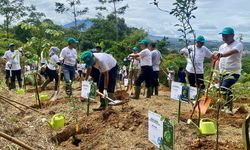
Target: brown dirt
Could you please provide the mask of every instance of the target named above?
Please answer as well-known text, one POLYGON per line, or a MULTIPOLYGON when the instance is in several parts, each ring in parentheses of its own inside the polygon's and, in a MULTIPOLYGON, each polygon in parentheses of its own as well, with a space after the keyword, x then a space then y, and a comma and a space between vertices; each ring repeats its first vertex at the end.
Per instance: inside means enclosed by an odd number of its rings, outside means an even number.
MULTIPOLYGON (((93 112, 92 108, 98 107, 99 103, 90 103, 90 116, 86 115, 87 102, 77 102, 77 107, 79 107, 79 132, 75 133, 75 122, 73 118, 73 114, 70 103, 64 97, 66 96, 62 88, 59 100, 52 102, 46 102, 46 107, 38 110, 46 115, 40 115, 30 110, 21 115, 19 110, 8 105, 0 103, 0 130, 17 138, 38 150, 42 149, 69 150, 79 149, 84 150, 125 150, 129 149, 134 150, 153 150, 157 149, 153 144, 148 141, 148 125, 147 114, 149 110, 163 115, 177 122, 177 117, 178 101, 170 100, 170 93, 166 87, 161 86, 159 96, 154 96, 150 99, 146 99, 141 95, 140 100, 131 100, 122 105, 110 107, 102 112, 93 112), (66 122, 64 128, 56 130, 51 129, 47 124, 41 121, 43 117, 49 119, 56 113, 64 113, 66 122), (82 140, 78 148, 71 143, 73 134, 82 140)), ((186 124, 186 120, 189 118, 192 105, 182 102, 181 125, 175 124, 175 150, 191 150, 195 149, 206 150, 215 149, 216 136, 203 136, 199 135, 194 127, 186 124)), ((237 103, 238 109, 234 115, 228 115, 221 111, 219 125, 220 129, 219 148, 221 149, 238 150, 243 149, 241 130, 242 123, 247 114, 247 110, 249 110, 248 104, 244 102, 244 107, 239 107, 241 103, 237 103)), ((17 95, 13 92, 4 93, 0 92, 6 96, 29 106, 34 105, 34 100, 31 100, 35 93, 27 93, 25 96, 17 95)), ((0 139, 0 149, 17 149, 17 146, 1 138, 0 139)), ((215 119, 216 113, 215 109, 209 109, 207 114, 201 118, 207 117, 215 119)), ((75 90, 74 95, 80 95, 80 90, 75 90)), ((47 91, 50 95, 54 91, 47 91)), ((78 83, 73 86, 76 89, 78 83)), ((94 102, 99 102, 98 99, 94 102)))
POLYGON ((114 95, 115 99, 120 100, 128 100, 129 98, 129 94, 124 90, 118 90, 116 91, 115 91, 114 95))

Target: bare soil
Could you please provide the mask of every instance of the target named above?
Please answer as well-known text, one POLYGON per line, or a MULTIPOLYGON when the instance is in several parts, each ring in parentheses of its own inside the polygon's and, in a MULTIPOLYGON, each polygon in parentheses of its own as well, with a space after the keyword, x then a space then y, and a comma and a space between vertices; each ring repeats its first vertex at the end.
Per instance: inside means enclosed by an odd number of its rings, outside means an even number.
MULTIPOLYGON (((76 104, 78 108, 79 131, 77 133, 74 126, 76 124, 71 106, 71 100, 66 97, 65 92, 61 88, 58 100, 53 102, 42 102, 42 109, 37 108, 35 102, 34 94, 32 90, 24 95, 18 95, 14 92, 10 92, 6 90, 2 89, 0 94, 34 108, 44 113, 43 115, 37 113, 28 109, 23 114, 17 109, 0 100, 0 130, 24 142, 38 150, 42 149, 51 150, 93 150, 153 150, 157 149, 153 144, 148 141, 148 119, 147 115, 148 111, 156 112, 177 122, 177 117, 178 101, 170 100, 170 92, 168 88, 161 86, 159 96, 154 96, 150 99, 146 99, 141 95, 139 100, 131 100, 126 92, 121 90, 115 93, 115 97, 126 102, 122 105, 113 106, 101 112, 95 112, 91 109, 99 106, 99 98, 90 102, 90 115, 87 117, 87 101, 83 101, 80 97, 80 92, 79 83, 74 84, 74 96, 77 100, 76 104), (55 113, 63 113, 65 116, 65 127, 57 130, 51 129, 47 123, 42 121, 44 117, 49 120, 55 113), (81 141, 78 147, 72 144, 72 137, 75 135, 81 141)), ((241 126, 249 111, 249 99, 244 99, 244 104, 241 99, 234 104, 236 113, 232 116, 221 112, 219 122, 219 149, 226 150, 239 150, 243 149, 242 138, 242 131, 241 126)), ((192 107, 190 104, 182 103, 181 110, 181 123, 175 125, 175 149, 180 150, 210 150, 215 149, 216 141, 216 135, 208 136, 201 136, 193 126, 185 124, 190 115, 192 107)), ((0 137, 0 149, 18 149, 18 146, 0 137)), ((206 114, 201 118, 207 118, 216 119, 216 110, 210 108, 206 114)), ((53 91, 49 90, 44 93, 52 95, 53 91)), ((197 116, 194 116, 194 120, 197 120, 197 116)), ((27 87, 29 90, 33 87, 27 87)))

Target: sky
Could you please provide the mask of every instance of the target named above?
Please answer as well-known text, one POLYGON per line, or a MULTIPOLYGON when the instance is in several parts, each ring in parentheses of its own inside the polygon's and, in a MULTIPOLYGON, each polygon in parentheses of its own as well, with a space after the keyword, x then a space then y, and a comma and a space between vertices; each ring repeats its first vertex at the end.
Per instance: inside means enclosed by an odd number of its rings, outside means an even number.
MULTIPOLYGON (((191 21, 191 22, 197 35, 203 35, 206 39, 211 40, 217 40, 221 41, 221 35, 217 34, 225 27, 230 26, 234 28, 236 37, 240 34, 244 35, 243 41, 250 42, 250 0, 197 0, 197 4, 198 8, 193 14, 197 17, 191 21)), ((154 35, 172 37, 178 38, 180 33, 179 33, 174 25, 179 21, 174 17, 165 12, 159 10, 153 5, 149 3, 154 0, 124 0, 122 3, 118 4, 118 7, 128 3, 129 7, 126 12, 122 17, 124 17, 127 24, 132 27, 136 27, 145 29, 149 34, 154 35)), ((51 19, 56 23, 62 25, 73 21, 73 18, 66 14, 59 14, 54 11, 56 1, 63 2, 67 0, 24 0, 27 5, 34 4, 37 8, 37 10, 45 13, 47 18, 51 19)), ((92 18, 96 16, 97 12, 95 9, 95 7, 100 5, 97 0, 81 0, 82 4, 80 8, 89 7, 89 12, 85 15, 78 19, 92 18)), ((173 4, 176 0, 156 0, 159 1, 159 6, 163 9, 170 10, 173 8, 173 4)), ((4 18, 0 18, 1 23, 4 18)), ((108 7, 112 8, 112 4, 108 7)))

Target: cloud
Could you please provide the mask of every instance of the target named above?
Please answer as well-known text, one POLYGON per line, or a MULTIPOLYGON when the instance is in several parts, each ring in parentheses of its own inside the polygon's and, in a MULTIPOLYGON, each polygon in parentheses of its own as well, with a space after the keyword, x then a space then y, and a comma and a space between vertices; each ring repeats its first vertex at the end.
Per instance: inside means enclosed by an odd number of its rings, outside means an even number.
MULTIPOLYGON (((249 33, 250 31, 250 8, 249 10, 250 0, 239 0, 235 1, 221 0, 198 0, 197 3, 198 9, 193 14, 197 17, 191 21, 195 30, 197 34, 201 34, 210 39, 217 40, 221 40, 221 36, 217 34, 226 26, 232 26, 237 34, 242 33, 246 35, 245 39, 250 41, 249 33)), ((178 32, 176 27, 174 25, 179 22, 176 18, 166 13, 159 10, 153 5, 149 3, 154 1, 152 0, 125 0, 117 6, 120 6, 127 4, 130 5, 126 12, 122 17, 124 17, 127 24, 134 27, 143 28, 151 34, 167 36, 172 37, 178 37, 180 33, 178 32)), ((73 21, 73 18, 66 14, 59 14, 54 11, 55 7, 55 2, 58 1, 63 3, 67 0, 25 0, 25 3, 30 5, 31 4, 35 5, 39 11, 44 12, 48 18, 52 19, 56 23, 62 25, 73 21)), ((97 13, 94 7, 102 5, 96 0, 81 0, 82 4, 81 8, 89 7, 89 12, 79 19, 89 18, 93 18, 97 13)), ((172 4, 176 1, 174 0, 159 0, 159 6, 163 9, 170 10, 173 8, 172 4)), ((113 8, 110 4, 109 8, 113 8)), ((0 17, 0 21, 3 22, 2 19, 0 17)))

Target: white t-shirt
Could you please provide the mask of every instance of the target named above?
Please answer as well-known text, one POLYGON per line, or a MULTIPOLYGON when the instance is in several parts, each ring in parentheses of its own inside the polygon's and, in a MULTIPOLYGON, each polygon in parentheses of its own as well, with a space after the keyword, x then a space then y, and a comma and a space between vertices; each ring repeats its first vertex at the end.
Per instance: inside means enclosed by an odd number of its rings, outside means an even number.
POLYGON ((194 69, 192 61, 194 57, 194 61, 194 62, 196 69, 196 73, 199 74, 204 74, 204 61, 205 57, 207 58, 211 58, 212 54, 212 53, 207 47, 203 46, 200 48, 199 49, 196 45, 195 48, 195 53, 194 52, 194 45, 191 45, 187 47, 189 48, 185 48, 181 49, 180 53, 183 54, 185 54, 187 60, 187 64, 186 69, 189 73, 195 73, 194 70, 194 69), (190 50, 190 55, 188 50, 188 49, 191 49, 190 50))
POLYGON ((79 71, 83 71, 84 72, 86 68, 86 64, 82 64, 78 63, 77 66, 77 70, 79 71))
MULTIPOLYGON (((129 71, 132 71, 132 69, 135 70, 139 70, 141 66, 140 65, 140 60, 135 58, 131 58, 130 61, 129 71)), ((132 54, 134 54, 133 52, 132 54)))
POLYGON ((48 64, 48 68, 51 70, 56 70, 58 65, 56 64, 61 62, 60 61, 58 55, 55 54, 51 56, 48 64))
POLYGON ((93 54, 96 59, 96 63, 95 61, 94 67, 98 69, 101 73, 111 70, 112 68, 116 66, 117 62, 113 57, 112 55, 104 53, 93 53, 93 54))
POLYGON ((150 50, 146 48, 147 49, 145 49, 138 53, 140 57, 141 68, 143 66, 152 66, 152 55, 150 50))
POLYGON ((30 65, 25 65, 25 72, 29 72, 31 69, 30 65))
POLYGON ((69 49, 69 47, 64 47, 66 48, 63 48, 60 55, 60 59, 63 59, 64 61, 64 63, 65 65, 74 66, 76 65, 77 53, 76 49, 72 48, 73 49, 69 49))
POLYGON ((237 50, 240 53, 236 53, 230 56, 226 57, 222 57, 219 62, 219 68, 220 72, 222 72, 226 71, 227 73, 231 73, 235 72, 236 74, 240 74, 241 72, 241 68, 242 66, 241 61, 243 48, 243 44, 241 42, 235 41, 229 45, 225 43, 219 47, 219 52, 223 54, 233 49, 237 50))
POLYGON ((47 62, 43 55, 43 51, 42 50, 41 54, 40 58, 41 56, 41 63, 43 64, 47 64, 47 62))
POLYGON ((6 59, 7 61, 5 69, 8 70, 19 70, 21 69, 20 62, 20 58, 22 55, 22 53, 17 50, 14 50, 13 52, 9 50, 8 51, 7 50, 2 58, 6 59), (11 69, 10 67, 11 65, 11 69))
POLYGON ((159 71, 160 69, 160 65, 162 57, 162 56, 159 50, 156 49, 151 52, 152 54, 152 61, 153 71, 159 71))

